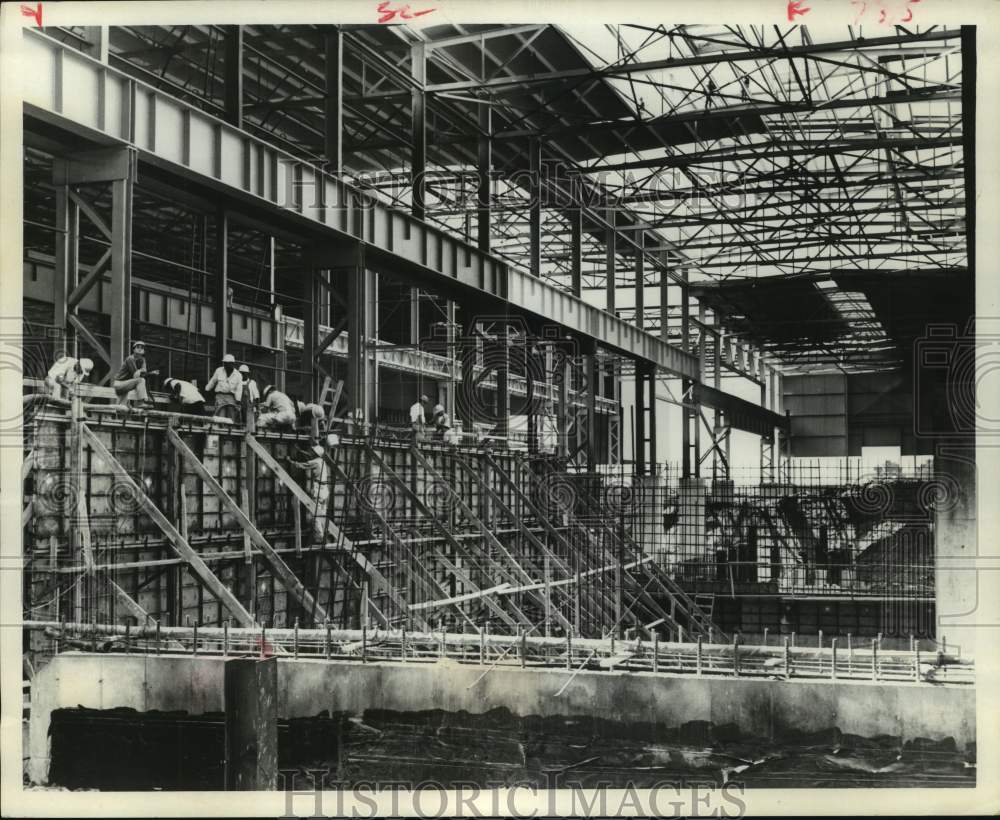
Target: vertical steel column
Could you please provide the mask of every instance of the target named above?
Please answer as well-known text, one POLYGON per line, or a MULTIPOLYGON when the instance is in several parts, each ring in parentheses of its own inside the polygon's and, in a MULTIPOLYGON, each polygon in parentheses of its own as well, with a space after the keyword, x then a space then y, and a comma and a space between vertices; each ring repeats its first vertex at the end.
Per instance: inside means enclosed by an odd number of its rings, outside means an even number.
POLYGON ((646 435, 646 391, 647 373, 644 363, 637 360, 635 364, 635 409, 634 413, 635 419, 635 439, 633 457, 636 475, 645 475, 646 469, 645 443, 646 435))
POLYGON ((605 242, 606 246, 606 308, 608 313, 615 314, 616 310, 616 278, 615 274, 616 244, 616 233, 615 229, 616 213, 615 208, 607 207, 605 214, 609 226, 606 232, 605 242))
MULTIPOLYGON (((722 413, 719 408, 713 408, 713 422, 712 477, 714 482, 719 479, 719 471, 720 453, 719 446, 722 434, 722 426, 723 422, 722 413)), ((714 325, 717 332, 712 335, 713 375, 713 385, 717 390, 721 390, 721 377, 722 361, 721 350, 723 342, 721 325, 714 325)))
POLYGON ((590 340, 585 356, 586 390, 585 394, 587 423, 586 428, 587 441, 586 445, 587 459, 587 467, 590 472, 594 472, 598 460, 596 428, 596 396, 598 389, 598 373, 596 361, 596 343, 590 340))
MULTIPOLYGON (((682 401, 685 406, 682 407, 682 477, 687 478, 700 474, 698 463, 700 453, 696 453, 692 460, 692 446, 697 447, 697 439, 692 440, 692 428, 697 431, 698 416, 697 410, 688 406, 693 401, 692 392, 695 382, 685 378, 682 382, 682 401)), ((681 309, 681 346, 684 351, 691 353, 689 290, 687 283, 689 274, 687 268, 681 268, 680 273, 682 278, 680 303, 681 309)), ((699 359, 699 378, 701 377, 700 358, 699 359)))
POLYGON ((510 357, 509 342, 509 327, 503 324, 499 341, 501 353, 498 366, 496 368, 496 414, 497 418, 496 435, 505 439, 509 436, 510 425, 509 364, 510 357))
POLYGON ((107 64, 109 59, 109 26, 89 26, 84 28, 84 34, 88 43, 88 51, 91 57, 103 63, 107 64))
POLYGON ((583 208, 578 208, 569 211, 567 215, 569 219, 571 229, 570 248, 571 293, 579 298, 582 294, 582 246, 583 208))
POLYGON ((243 30, 241 26, 225 26, 224 43, 225 52, 224 57, 224 101, 225 121, 242 129, 243 121, 242 107, 243 91, 243 30))
POLYGON ((377 336, 377 274, 366 269, 363 246, 357 245, 351 251, 353 262, 348 268, 348 392, 355 410, 360 410, 366 422, 374 420, 377 414, 377 365, 374 342, 377 336))
POLYGON ((635 319, 634 324, 640 329, 644 329, 645 311, 644 270, 644 254, 642 249, 644 242, 644 234, 640 231, 637 235, 637 239, 639 246, 635 254, 635 265, 634 269, 635 281, 634 287, 635 291, 634 299, 635 303, 635 319))
POLYGON ((134 161, 129 163, 129 170, 125 178, 113 180, 112 191, 111 294, 110 304, 111 324, 110 356, 112 369, 116 369, 128 354, 131 325, 131 260, 132 238, 132 208, 134 169, 134 161))
POLYGON ((569 385, 571 377, 571 368, 568 362, 564 362, 561 366, 561 377, 558 382, 557 405, 557 454, 561 457, 566 457, 569 452, 569 443, 568 439, 569 429, 569 416, 571 412, 569 397, 569 385))
POLYGON ((426 46, 422 41, 411 45, 411 76, 415 83, 411 91, 411 184, 412 192, 411 213, 421 219, 425 216, 426 135, 426 46))
POLYGON ((649 471, 651 475, 656 475, 657 454, 657 439, 656 435, 657 427, 657 400, 656 396, 657 372, 655 364, 650 363, 648 391, 649 425, 649 450, 648 457, 649 471))
POLYGON ((409 344, 415 347, 419 345, 421 329, 420 316, 421 312, 420 307, 420 292, 418 287, 411 287, 409 291, 409 344))
MULTIPOLYGON (((669 341, 669 290, 670 278, 666 270, 660 270, 660 337, 665 341, 669 341)), ((661 261, 666 265, 666 254, 661 255, 661 261)))
POLYGON ((66 353, 75 357, 79 355, 77 334, 69 327, 69 316, 78 312, 68 304, 69 297, 79 282, 78 256, 79 246, 79 205, 69 197, 70 185, 58 186, 56 196, 56 242, 54 288, 54 324, 60 334, 54 354, 66 353))
POLYGON ((489 253, 491 246, 491 209, 492 173, 492 106, 484 99, 478 106, 479 132, 477 147, 477 237, 479 250, 489 253))
POLYGON ((215 347, 215 362, 209 364, 209 373, 227 352, 227 343, 229 332, 228 257, 228 212, 221 206, 217 211, 215 224, 216 232, 215 255, 215 347))
POLYGON ((541 141, 537 138, 530 138, 529 144, 530 193, 529 212, 529 268, 532 276, 541 277, 541 233, 542 213, 541 202, 542 196, 541 173, 541 141))
POLYGON ((324 122, 324 152, 328 165, 327 171, 338 176, 343 172, 343 36, 340 27, 332 27, 324 31, 325 71, 324 122))

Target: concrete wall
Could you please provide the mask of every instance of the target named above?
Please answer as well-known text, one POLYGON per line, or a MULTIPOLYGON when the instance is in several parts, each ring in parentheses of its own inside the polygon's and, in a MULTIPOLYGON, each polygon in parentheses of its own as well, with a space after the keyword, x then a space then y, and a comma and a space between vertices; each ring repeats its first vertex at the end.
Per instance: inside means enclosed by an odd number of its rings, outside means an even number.
MULTIPOLYGON (((571 673, 554 669, 493 668, 485 677, 483 667, 453 663, 423 664, 382 663, 368 664, 305 660, 278 662, 279 718, 312 717, 324 710, 362 715, 366 709, 467 711, 476 715, 502 706, 518 717, 559 715, 602 718, 627 723, 658 724, 669 729, 694 720, 737 725, 742 731, 760 737, 775 737, 787 732, 820 730, 835 726, 843 732, 862 736, 891 735, 902 739, 952 737, 959 746, 975 740, 975 689, 967 686, 830 681, 795 681, 591 672, 579 673, 561 695, 557 695, 571 673)), ((50 754, 48 732, 52 710, 79 706, 96 709, 183 710, 192 715, 223 711, 223 660, 216 657, 163 657, 143 655, 90 655, 69 653, 56 658, 37 675, 32 692, 29 776, 34 783, 47 783, 50 754)))

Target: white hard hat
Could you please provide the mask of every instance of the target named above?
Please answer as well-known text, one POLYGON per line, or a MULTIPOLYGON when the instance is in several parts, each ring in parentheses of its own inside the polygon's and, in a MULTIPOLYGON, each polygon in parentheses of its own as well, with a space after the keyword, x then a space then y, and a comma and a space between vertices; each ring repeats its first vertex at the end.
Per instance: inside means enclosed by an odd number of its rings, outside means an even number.
POLYGON ((88 358, 83 358, 79 360, 79 364, 81 369, 84 374, 89 374, 93 370, 94 364, 93 360, 88 358))
POLYGON ((239 366, 238 371, 242 373, 249 373, 250 369, 248 365, 244 364, 243 364, 239 366))
POLYGON ((317 404, 312 404, 307 406, 313 418, 320 419, 324 418, 325 414, 323 408, 317 404))
POLYGON ((322 446, 317 444, 311 448, 313 452, 316 456, 323 456, 325 452, 322 446))
POLYGON ((235 363, 235 357, 231 354, 225 354, 222 359, 222 364, 229 363, 235 363))

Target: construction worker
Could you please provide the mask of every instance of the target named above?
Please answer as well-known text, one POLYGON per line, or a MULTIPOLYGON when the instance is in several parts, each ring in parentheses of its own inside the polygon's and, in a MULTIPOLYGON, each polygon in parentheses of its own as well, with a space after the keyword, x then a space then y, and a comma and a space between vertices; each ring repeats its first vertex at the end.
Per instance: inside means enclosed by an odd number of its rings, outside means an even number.
POLYGON ((205 398, 193 383, 173 378, 169 378, 164 381, 164 385, 171 394, 171 412, 179 412, 194 415, 205 415, 205 398))
POLYGON ((256 380, 251 377, 251 372, 250 367, 246 364, 241 364, 238 369, 242 382, 241 412, 244 420, 248 422, 252 418, 256 416, 260 400, 260 392, 256 380))
POLYGON ((58 399, 68 398, 64 391, 68 392, 71 387, 80 383, 92 372, 94 365, 93 360, 86 358, 78 359, 68 356, 60 356, 49 370, 45 378, 45 382, 51 397, 58 399))
POLYGON ((250 367, 246 364, 241 364, 238 369, 243 381, 243 389, 253 409, 257 407, 260 401, 261 397, 258 385, 255 379, 251 377, 251 372, 250 367))
POLYGON ((310 427, 313 420, 322 420, 326 417, 323 409, 319 404, 302 402, 301 400, 295 400, 296 413, 298 426, 303 427, 310 427))
POLYGON ((243 387, 243 377, 236 369, 235 357, 231 354, 224 354, 220 368, 216 369, 206 386, 206 392, 214 390, 215 406, 215 414, 230 419, 236 424, 240 419, 240 403, 243 387))
POLYGON ((284 393, 275 389, 272 385, 267 385, 263 392, 262 400, 259 406, 261 412, 257 420, 257 429, 293 429, 296 422, 296 409, 291 399, 284 393))
POLYGON ((312 536, 314 544, 325 543, 330 491, 330 469, 326 462, 324 447, 314 440, 308 449, 300 448, 297 457, 286 457, 285 464, 294 471, 303 474, 307 480, 307 490, 312 500, 310 513, 312 517, 312 536))
POLYGON ((434 407, 432 420, 435 431, 435 439, 441 441, 445 440, 447 431, 451 429, 450 419, 443 405, 438 404, 434 407))
MULTIPOLYGON (((112 383, 113 387, 118 398, 118 403, 122 405, 129 405, 135 400, 148 407, 153 406, 146 385, 147 370, 145 356, 145 344, 141 341, 134 341, 131 347, 131 354, 124 359, 112 383)), ((159 371, 153 371, 147 375, 156 375, 159 371)))
POLYGON ((424 431, 426 426, 425 405, 430 401, 426 395, 421 395, 417 401, 410 408, 410 417, 414 443, 418 443, 424 439, 424 431))

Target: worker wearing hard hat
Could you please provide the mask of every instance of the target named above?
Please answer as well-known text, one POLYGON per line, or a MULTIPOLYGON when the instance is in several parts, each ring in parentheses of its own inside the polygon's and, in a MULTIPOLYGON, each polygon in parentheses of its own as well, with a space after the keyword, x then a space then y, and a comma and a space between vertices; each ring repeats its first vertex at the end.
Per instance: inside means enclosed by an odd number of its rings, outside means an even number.
POLYGON ((65 355, 58 358, 46 375, 45 382, 51 397, 58 399, 68 398, 68 392, 73 386, 82 382, 92 372, 94 365, 93 359, 85 358, 78 359, 65 355))
POLYGON ((205 415, 205 400, 203 395, 193 383, 175 378, 169 378, 164 381, 164 385, 171 394, 171 411, 195 415, 205 415))
POLYGON ((260 407, 261 412, 257 421, 258 429, 278 428, 293 429, 296 422, 296 408, 291 398, 283 392, 276 389, 271 385, 267 385, 264 390, 260 407))
POLYGON ((313 502, 307 508, 308 514, 313 520, 311 543, 315 545, 325 543, 331 485, 331 472, 325 456, 325 448, 314 439, 309 448, 299 447, 297 453, 284 459, 286 465, 294 472, 301 472, 307 480, 307 490, 313 502))
POLYGON ((243 388, 243 378, 236 368, 235 357, 231 354, 224 354, 221 366, 217 368, 206 385, 206 392, 214 391, 216 415, 231 419, 235 423, 240 420, 240 404, 243 388))
MULTIPOLYGON (((124 405, 136 401, 148 406, 152 405, 146 384, 147 370, 145 356, 145 346, 143 341, 134 341, 131 347, 131 354, 124 359, 112 383, 119 403, 124 405)), ((153 375, 159 371, 154 371, 148 375, 153 375)))

